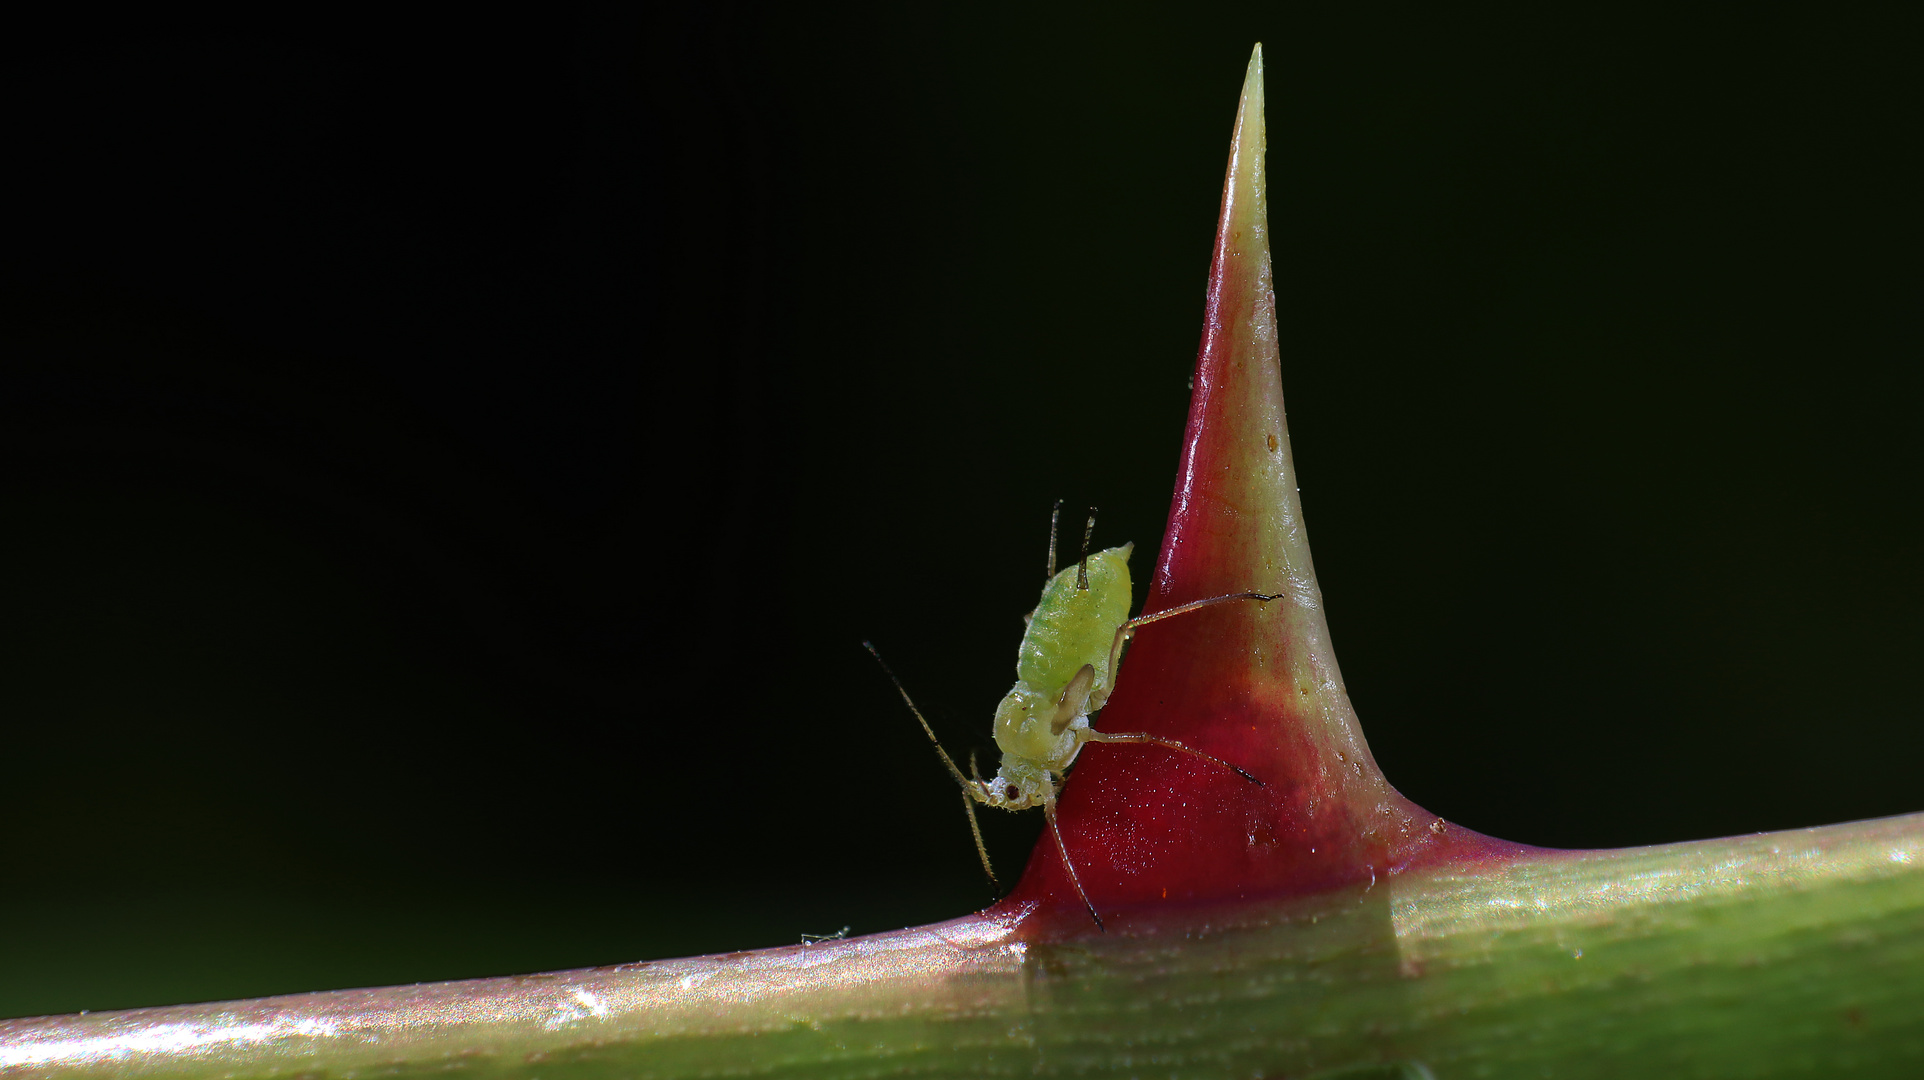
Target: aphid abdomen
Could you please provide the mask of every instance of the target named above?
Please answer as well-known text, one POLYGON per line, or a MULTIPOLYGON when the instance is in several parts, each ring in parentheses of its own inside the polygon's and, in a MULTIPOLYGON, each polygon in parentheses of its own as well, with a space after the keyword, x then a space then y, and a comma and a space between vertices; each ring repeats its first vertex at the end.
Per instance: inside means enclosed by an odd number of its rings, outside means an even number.
POLYGON ((1095 666, 1097 692, 1109 686, 1108 660, 1116 629, 1128 620, 1132 585, 1127 562, 1132 544, 1089 554, 1087 590, 1078 588, 1079 565, 1068 566, 1047 583, 1025 634, 1018 655, 1017 673, 1020 682, 1045 695, 1059 695, 1085 663, 1095 666))

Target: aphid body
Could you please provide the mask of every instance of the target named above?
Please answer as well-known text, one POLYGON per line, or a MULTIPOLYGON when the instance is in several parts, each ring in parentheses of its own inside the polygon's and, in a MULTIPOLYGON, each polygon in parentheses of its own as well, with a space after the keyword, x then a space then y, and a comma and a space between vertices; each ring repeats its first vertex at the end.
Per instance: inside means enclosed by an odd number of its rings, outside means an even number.
POLYGON ((930 739, 945 766, 960 785, 977 851, 992 883, 996 881, 974 812, 974 803, 1015 811, 1041 806, 1071 881, 1100 928, 1102 921, 1079 881, 1055 816, 1058 786, 1087 742, 1154 744, 1212 762, 1260 785, 1261 781, 1226 761, 1171 739, 1140 732, 1101 732, 1092 727, 1091 717, 1105 705, 1113 689, 1125 643, 1143 625, 1224 602, 1277 600, 1277 595, 1247 592, 1201 600, 1130 620, 1132 585, 1128 565, 1133 543, 1089 554, 1088 545, 1095 521, 1093 509, 1084 533, 1081 561, 1075 566, 1056 571, 1056 518, 1052 515, 1048 571, 1040 600, 1025 618, 1027 626, 1017 657, 1017 681, 997 706, 992 733, 1002 758, 995 777, 983 781, 971 763, 971 775, 964 776, 893 673, 883 666, 930 739))
POLYGON ((1085 743, 1098 736, 1088 718, 1107 702, 1112 686, 1120 629, 1127 621, 1133 591, 1128 565, 1133 543, 1093 553, 1084 565, 1065 569, 1047 581, 1018 650, 1017 681, 996 708, 993 733, 1003 760, 993 781, 972 781, 983 804, 1011 810, 1027 809, 1054 800, 1055 777, 1065 773, 1085 743), (1077 586, 1081 574, 1087 588, 1077 586))

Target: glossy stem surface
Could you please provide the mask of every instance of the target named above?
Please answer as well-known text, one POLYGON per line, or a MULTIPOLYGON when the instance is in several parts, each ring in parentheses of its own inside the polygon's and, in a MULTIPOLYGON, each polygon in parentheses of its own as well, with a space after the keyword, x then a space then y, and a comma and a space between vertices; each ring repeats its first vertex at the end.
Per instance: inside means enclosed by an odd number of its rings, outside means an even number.
POLYGON ((843 942, 524 977, 290 996, 243 1002, 0 1022, 0 1075, 68 1078, 365 1076, 598 1077, 1064 1074, 1291 1075, 1356 1068, 1358 1075, 1519 1076, 1914 1076, 1924 1069, 1924 814, 1861 823, 1645 849, 1527 856, 1491 873, 1417 869, 1311 898, 1126 917, 1113 933, 1045 944, 1025 940, 1008 920, 983 916, 843 942))

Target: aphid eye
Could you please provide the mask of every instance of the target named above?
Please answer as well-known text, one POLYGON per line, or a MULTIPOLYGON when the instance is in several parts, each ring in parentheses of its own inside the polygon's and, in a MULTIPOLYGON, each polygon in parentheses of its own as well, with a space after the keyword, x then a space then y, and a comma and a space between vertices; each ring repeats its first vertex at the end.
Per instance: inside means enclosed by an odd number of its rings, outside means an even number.
POLYGON ((1006 792, 1006 798, 1012 800, 1019 797, 1019 790, 1012 785, 1007 787, 1006 792))

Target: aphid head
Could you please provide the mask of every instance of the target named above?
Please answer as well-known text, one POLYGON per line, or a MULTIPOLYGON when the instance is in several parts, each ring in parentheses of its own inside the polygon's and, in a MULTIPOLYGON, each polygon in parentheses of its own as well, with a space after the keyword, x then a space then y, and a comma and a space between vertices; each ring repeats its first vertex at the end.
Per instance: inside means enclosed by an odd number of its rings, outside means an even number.
POLYGON ((999 777, 994 779, 975 782, 981 792, 981 800, 986 805, 1001 809, 1016 811, 1024 810, 1040 804, 1040 800, 1026 792, 1018 785, 999 777))
POLYGON ((976 782, 985 804, 1007 810, 1023 810, 1042 805, 1053 791, 1053 784, 1047 772, 1006 757, 995 778, 976 782))

